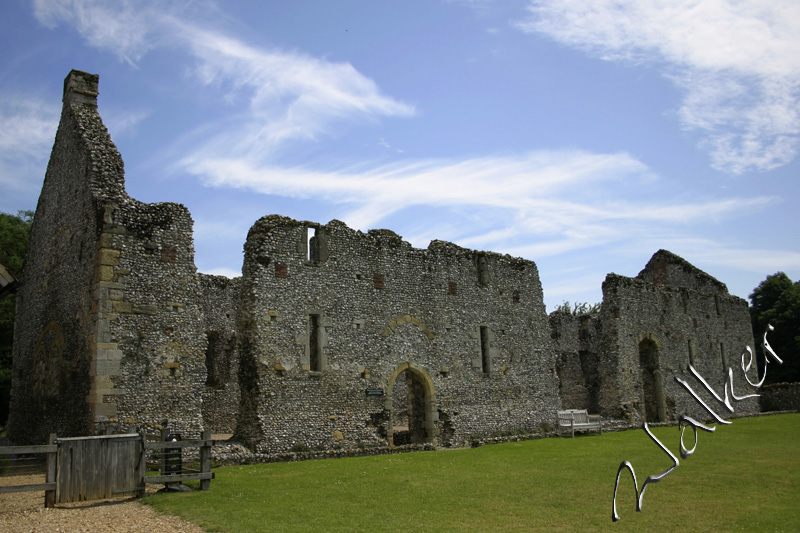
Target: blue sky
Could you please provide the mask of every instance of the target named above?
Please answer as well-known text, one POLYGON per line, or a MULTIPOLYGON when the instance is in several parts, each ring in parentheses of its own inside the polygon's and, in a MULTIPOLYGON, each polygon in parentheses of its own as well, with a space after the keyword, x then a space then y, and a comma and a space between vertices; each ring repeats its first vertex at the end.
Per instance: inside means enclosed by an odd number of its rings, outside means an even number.
POLYGON ((57 126, 63 79, 72 67, 100 74, 99 110, 126 164, 128 194, 145 202, 173 201, 187 205, 195 221, 196 263, 200 272, 237 275, 248 228, 261 216, 273 213, 324 223, 336 218, 357 229, 390 228, 418 248, 436 239, 534 260, 540 270, 548 312, 563 301, 600 302, 602 281, 609 271, 634 277, 658 248, 671 250, 727 284, 732 293, 744 298, 768 275, 780 270, 800 280, 800 3, 795 0, 582 0, 304 1, 195 1, 5 0, 0 13, 0 212, 34 209, 57 126))

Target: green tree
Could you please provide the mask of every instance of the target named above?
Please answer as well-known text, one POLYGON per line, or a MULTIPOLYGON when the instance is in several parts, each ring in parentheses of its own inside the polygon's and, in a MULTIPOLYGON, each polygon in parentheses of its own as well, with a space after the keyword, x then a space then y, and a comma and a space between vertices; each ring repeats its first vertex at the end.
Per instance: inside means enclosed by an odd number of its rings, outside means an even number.
MULTIPOLYGON (((17 274, 22 270, 34 213, 30 211, 20 211, 16 216, 0 212, 0 261, 17 274)), ((15 306, 15 297, 11 295, 0 300, 0 425, 5 425, 8 416, 11 382, 13 337, 15 306)))
MULTIPOLYGON (((768 334, 767 338, 775 353, 783 360, 783 364, 770 364, 767 369, 765 383, 800 382, 800 282, 793 283, 785 273, 780 272, 769 276, 755 288, 749 297, 751 301, 750 311, 756 345, 759 346, 769 323, 775 328, 768 334)), ((759 372, 763 365, 763 355, 758 347, 759 372)))
POLYGON ((556 307, 555 312, 577 316, 598 313, 601 309, 601 303, 590 304, 587 302, 576 302, 572 304, 568 301, 564 301, 563 303, 556 307))

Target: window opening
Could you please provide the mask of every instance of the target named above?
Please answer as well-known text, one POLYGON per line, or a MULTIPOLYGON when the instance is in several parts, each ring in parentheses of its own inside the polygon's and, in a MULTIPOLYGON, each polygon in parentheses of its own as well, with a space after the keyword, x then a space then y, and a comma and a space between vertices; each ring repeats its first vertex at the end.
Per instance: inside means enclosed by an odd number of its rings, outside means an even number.
POLYGON ((322 370, 321 366, 321 351, 319 329, 319 315, 309 315, 309 343, 310 371, 319 372, 322 370))
POLYGON ((639 357, 641 376, 641 388, 644 398, 644 409, 643 418, 650 423, 667 421, 665 396, 659 362, 659 351, 658 346, 652 339, 644 339, 639 344, 639 357))
POLYGON ((485 255, 480 254, 477 258, 477 262, 478 280, 479 285, 484 286, 488 284, 488 277, 489 279, 487 261, 485 255))
POLYGON ((482 371, 487 374, 491 371, 490 337, 490 331, 488 327, 482 326, 480 328, 480 337, 482 361, 482 371))

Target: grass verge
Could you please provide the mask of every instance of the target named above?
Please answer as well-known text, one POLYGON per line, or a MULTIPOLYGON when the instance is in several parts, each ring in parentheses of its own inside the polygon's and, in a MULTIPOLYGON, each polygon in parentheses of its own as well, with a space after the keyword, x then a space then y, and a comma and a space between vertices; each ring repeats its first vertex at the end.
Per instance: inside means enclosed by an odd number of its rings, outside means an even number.
MULTIPOLYGON (((209 492, 156 494, 143 501, 160 511, 183 517, 211 531, 441 531, 468 530, 629 531, 646 529, 664 531, 800 531, 800 413, 735 420, 712 434, 700 432, 696 454, 680 459, 678 427, 655 428, 654 433, 680 460, 680 466, 659 482, 648 485, 640 514, 635 511, 633 483, 628 472, 623 473, 617 501, 621 522, 611 522, 611 505, 616 472, 623 459, 632 462, 640 488, 646 477, 666 470, 673 463, 641 429, 616 433, 493 445, 474 449, 218 468, 209 492)), ((683 441, 690 448, 694 440, 689 428, 683 441)))

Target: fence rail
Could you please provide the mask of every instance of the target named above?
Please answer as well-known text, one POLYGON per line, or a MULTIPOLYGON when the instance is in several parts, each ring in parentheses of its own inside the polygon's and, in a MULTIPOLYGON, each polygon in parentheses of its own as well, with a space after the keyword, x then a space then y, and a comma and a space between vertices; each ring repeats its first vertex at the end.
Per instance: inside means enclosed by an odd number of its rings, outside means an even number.
MULTIPOLYGON (((45 455, 45 483, 40 483, 13 485, 0 487, 0 494, 45 490, 45 506, 50 508, 54 505, 56 494, 57 451, 56 434, 50 434, 47 445, 21 446, 0 446, 0 458, 12 469, 26 470, 30 468, 30 464, 19 465, 23 461, 29 460, 15 457, 19 455, 45 455)), ((16 474, 22 474, 19 470, 16 474)))
POLYGON ((114 497, 127 493, 142 495, 147 484, 163 483, 167 486, 191 480, 200 480, 200 490, 209 490, 214 474, 211 470, 211 449, 214 444, 209 430, 204 430, 201 439, 176 440, 164 442, 166 431, 154 442, 151 437, 136 433, 121 435, 58 438, 51 433, 48 444, 29 446, 0 446, 0 464, 5 463, 9 469, 29 468, 22 463, 31 459, 18 456, 45 455, 45 482, 5 486, 0 486, 0 494, 31 491, 45 491, 45 507, 52 507, 57 503, 62 503, 114 497), (199 469, 186 468, 183 464, 183 450, 187 448, 199 448, 199 469), (155 465, 160 475, 148 476, 146 457, 148 452, 159 455, 160 461, 155 465))

